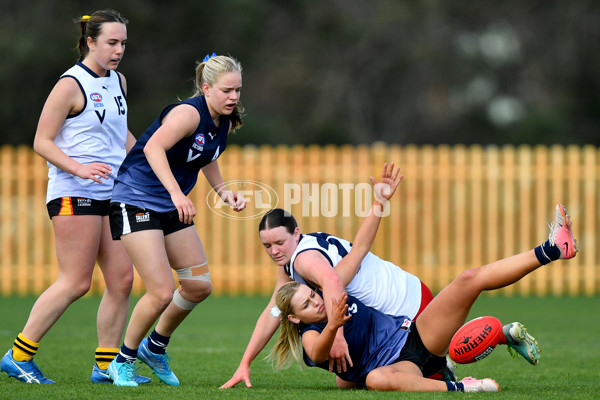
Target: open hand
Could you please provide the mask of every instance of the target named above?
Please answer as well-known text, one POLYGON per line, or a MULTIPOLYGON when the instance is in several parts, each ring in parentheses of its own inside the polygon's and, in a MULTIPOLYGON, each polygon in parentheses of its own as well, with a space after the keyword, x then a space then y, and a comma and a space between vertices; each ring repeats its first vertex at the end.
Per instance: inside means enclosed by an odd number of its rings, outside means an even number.
POLYGON ((108 179, 108 174, 111 174, 112 170, 110 166, 104 163, 96 162, 88 164, 83 164, 75 171, 75 175, 83 179, 90 179, 98 183, 102 183, 102 180, 99 178, 108 179))
POLYGON ((372 176, 370 179, 374 187, 374 193, 376 200, 383 204, 384 204, 392 197, 403 178, 403 175, 399 175, 400 171, 400 166, 396 170, 394 163, 389 164, 385 162, 383 169, 380 182, 377 182, 372 176))

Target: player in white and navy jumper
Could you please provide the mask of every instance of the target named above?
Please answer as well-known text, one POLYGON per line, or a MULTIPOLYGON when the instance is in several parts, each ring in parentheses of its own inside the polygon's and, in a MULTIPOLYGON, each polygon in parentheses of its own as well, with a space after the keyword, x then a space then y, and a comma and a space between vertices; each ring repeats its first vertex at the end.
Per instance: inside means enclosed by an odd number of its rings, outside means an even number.
MULTIPOLYGON (((492 379, 465 378, 460 381, 441 381, 428 378, 428 374, 439 369, 453 337, 465 322, 475 301, 483 291, 500 289, 513 284, 537 269, 557 259, 571 259, 577 255, 577 245, 573 235, 570 218, 561 204, 556 206, 556 220, 552 225, 548 240, 535 248, 491 263, 481 267, 464 270, 431 301, 415 321, 402 317, 389 316, 371 308, 345 293, 328 303, 320 294, 298 282, 288 282, 282 285, 276 295, 276 304, 280 312, 281 329, 279 337, 270 355, 280 369, 293 359, 329 370, 330 352, 337 332, 342 326, 354 365, 343 371, 336 369, 335 373, 347 383, 353 382, 368 389, 384 391, 439 391, 496 392, 500 390, 498 384, 492 379)), ((537 360, 537 343, 518 322, 520 333, 513 335, 514 322, 505 326, 501 331, 511 346, 527 359, 531 351, 537 360)), ((346 259, 356 264, 365 252, 353 250, 372 244, 376 229, 369 231, 369 235, 360 237, 346 259)))
MULTIPOLYGON (((407 316, 411 319, 415 318, 421 306, 421 282, 419 278, 405 271, 391 262, 384 260, 370 252, 363 260, 355 277, 346 287, 346 291, 367 305, 376 309, 386 314, 400 316, 407 316)), ((294 270, 294 262, 300 253, 310 250, 315 250, 324 255, 333 268, 351 251, 351 243, 344 239, 321 232, 306 234, 302 234, 289 264, 283 268, 291 279, 306 284, 313 289, 317 289, 294 270)))
MULTIPOLYGON (((352 247, 348 241, 325 233, 301 234, 295 218, 287 211, 280 209, 272 209, 265 214, 259 224, 259 235, 264 249, 278 266, 278 277, 271 299, 259 318, 237 370, 229 381, 222 387, 231 387, 241 381, 250 384, 250 365, 252 361, 266 345, 279 326, 278 314, 274 310, 276 293, 281 286, 291 280, 306 283, 313 288, 318 288, 323 291, 325 299, 336 297, 345 290, 365 303, 392 315, 407 315, 413 320, 433 297, 431 291, 416 277, 393 264, 377 257, 361 246, 361 258, 351 274, 348 268, 339 266, 352 247)), ((385 164, 381 182, 395 188, 386 195, 391 196, 399 182, 397 179, 399 171, 385 164)), ((335 357, 336 363, 341 367, 350 360, 340 331, 336 350, 332 353, 338 354, 338 348, 345 355, 335 357)), ((369 226, 380 219, 381 215, 379 208, 381 204, 373 203, 371 212, 361 226, 369 226)), ((346 261, 345 265, 354 264, 346 261)))
MULTIPOLYGON (((117 354, 129 308, 129 296, 133 279, 133 267, 124 247, 111 239, 108 212, 114 179, 127 151, 135 142, 135 137, 128 131, 127 120, 126 78, 116 70, 123 56, 127 39, 127 20, 114 10, 101 10, 79 19, 80 36, 78 42, 80 56, 77 63, 61 75, 48 97, 41 114, 34 141, 34 150, 46 160, 49 168, 46 205, 55 233, 59 274, 56 281, 37 300, 22 331, 15 340, 13 347, 2 360, 2 369, 21 381, 39 383, 55 383, 42 374, 33 361, 40 341, 70 305, 89 290, 95 265, 97 259, 106 287, 98 311, 97 325, 98 341, 91 378, 91 382, 111 382, 105 370, 117 354)), ((138 382, 150 381, 136 374, 138 382)))
POLYGON ((84 100, 83 109, 66 117, 53 142, 70 158, 82 164, 89 164, 95 162, 102 162, 108 165, 112 172, 99 184, 91 179, 83 179, 60 168, 48 161, 49 173, 48 189, 46 198, 47 202, 54 199, 68 196, 104 200, 111 199, 114 180, 118 170, 126 155, 127 127, 127 108, 126 97, 119 74, 115 71, 108 70, 105 76, 99 76, 82 62, 78 63, 63 74, 60 79, 72 78, 81 90, 84 100))

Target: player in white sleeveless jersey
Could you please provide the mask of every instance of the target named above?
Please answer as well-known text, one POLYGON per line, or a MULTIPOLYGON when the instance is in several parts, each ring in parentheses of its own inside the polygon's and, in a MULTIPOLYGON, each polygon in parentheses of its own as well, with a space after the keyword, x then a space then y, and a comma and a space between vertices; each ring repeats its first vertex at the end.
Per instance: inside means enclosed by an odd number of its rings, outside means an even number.
MULTIPOLYGON (((365 253, 365 260, 358 270, 342 266, 341 261, 346 252, 350 250, 350 242, 322 233, 302 235, 293 216, 281 209, 274 209, 265 214, 259 226, 259 232, 263 246, 269 255, 278 266, 278 279, 271 300, 259 318, 254 331, 238 368, 231 379, 221 387, 225 388, 232 387, 243 380, 250 387, 250 364, 267 343, 279 326, 279 319, 270 314, 275 304, 275 296, 281 285, 292 280, 306 283, 310 286, 322 289, 325 300, 329 304, 332 298, 338 298, 344 290, 372 306, 394 315, 407 315, 414 319, 433 297, 430 290, 416 277, 407 273, 396 266, 369 253, 370 246, 359 250, 365 253)), ((385 164, 381 181, 374 187, 377 194, 370 214, 359 229, 355 241, 378 227, 383 203, 391 197, 400 181, 399 170, 385 164), (380 188, 383 183, 391 189, 384 194, 380 188)), ((332 369, 334 361, 338 370, 346 369, 346 363, 351 364, 345 341, 340 330, 330 357, 332 369)), ((372 184, 376 184, 375 180, 371 178, 372 184)))
POLYGON ((108 174, 106 179, 102 179, 100 184, 92 179, 82 178, 66 171, 48 161, 49 179, 46 202, 62 197, 82 197, 97 200, 107 200, 111 198, 112 188, 116 173, 126 155, 127 121, 126 97, 119 74, 115 71, 108 70, 106 76, 99 76, 82 62, 78 62, 59 78, 73 80, 83 94, 83 109, 66 117, 53 142, 66 156, 83 165, 101 161, 114 173, 108 174))
MULTIPOLYGON (((439 392, 448 391, 481 392, 496 392, 500 390, 498 384, 490 378, 478 380, 470 377, 443 381, 428 378, 432 372, 438 371, 444 364, 444 357, 451 346, 451 341, 464 323, 474 303, 482 292, 499 289, 511 285, 541 267, 559 259, 570 259, 576 256, 577 250, 570 219, 563 205, 558 204, 548 240, 533 249, 499 260, 478 268, 465 269, 430 302, 415 322, 405 316, 388 316, 364 304, 345 292, 337 301, 326 303, 319 293, 298 282, 288 282, 281 287, 276 296, 276 304, 280 311, 281 327, 280 334, 269 357, 278 369, 287 367, 292 360, 327 369, 330 349, 337 331, 342 325, 354 364, 346 370, 334 372, 352 387, 383 391, 439 392)), ((518 321, 505 325, 489 336, 495 339, 490 345, 505 344, 535 366, 539 360, 539 344, 518 321)), ((357 237, 352 250, 340 264, 359 266, 365 253, 363 244, 372 245, 376 231, 369 237, 357 237)), ((480 346, 483 353, 486 346, 480 346)))
MULTIPOLYGON (((47 208, 54 228, 59 271, 57 279, 37 300, 22 331, 14 341, 13 346, 2 359, 1 369, 17 379, 27 383, 50 384, 55 382, 43 374, 33 360, 41 340, 69 306, 89 290, 96 259, 101 269, 106 286, 98 311, 97 320, 98 344, 91 376, 91 382, 112 382, 106 371, 111 361, 116 357, 128 314, 130 293, 133 281, 133 269, 132 264, 122 244, 111 238, 108 212, 114 179, 127 151, 134 145, 135 139, 127 127, 126 80, 116 70, 123 56, 127 39, 126 19, 114 10, 102 10, 78 19, 81 35, 78 41, 80 57, 77 63, 60 77, 48 97, 41 114, 34 141, 34 150, 48 162, 47 208)), ((148 378, 135 375, 138 382, 149 382, 148 378)))
MULTIPOLYGON (((348 294, 355 297, 368 306, 376 309, 388 315, 397 316, 403 315, 408 316, 412 319, 416 316, 421 306, 421 281, 415 276, 403 270, 391 262, 384 260, 369 252, 363 260, 358 271, 355 276, 346 287, 348 294)), ((318 287, 312 282, 306 280, 294 268, 296 257, 305 251, 314 250, 320 252, 327 260, 334 269, 350 251, 352 244, 346 240, 321 232, 301 235, 297 247, 292 256, 289 264, 284 267, 285 271, 292 280, 304 283, 314 290, 318 287)))

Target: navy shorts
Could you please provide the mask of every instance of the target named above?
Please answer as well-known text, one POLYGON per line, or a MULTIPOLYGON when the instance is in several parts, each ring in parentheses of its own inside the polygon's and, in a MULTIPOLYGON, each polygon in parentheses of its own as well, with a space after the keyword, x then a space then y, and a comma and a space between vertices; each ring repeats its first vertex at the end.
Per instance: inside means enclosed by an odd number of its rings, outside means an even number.
POLYGON ((422 342, 415 321, 411 325, 410 331, 405 344, 403 347, 399 357, 395 362, 404 361, 408 361, 412 362, 418 366, 422 372, 424 377, 428 377, 439 371, 446 366, 446 358, 437 356, 429 352, 422 342))
POLYGON ((109 215, 112 236, 114 240, 120 240, 120 237, 129 233, 147 230, 161 230, 165 236, 194 225, 193 223, 187 224, 180 221, 178 211, 174 210, 166 213, 161 213, 122 203, 110 202, 109 215))
POLYGON ((110 200, 96 200, 87 198, 75 197, 60 197, 62 198, 57 198, 50 201, 46 204, 49 216, 51 219, 55 216, 72 215, 90 215, 107 216, 109 213, 109 208, 110 200))

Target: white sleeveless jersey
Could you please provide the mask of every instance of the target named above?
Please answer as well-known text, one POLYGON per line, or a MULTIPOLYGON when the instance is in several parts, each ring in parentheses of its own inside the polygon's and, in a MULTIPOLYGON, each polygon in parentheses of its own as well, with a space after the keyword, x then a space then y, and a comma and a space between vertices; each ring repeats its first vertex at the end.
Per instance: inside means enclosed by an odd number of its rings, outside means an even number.
MULTIPOLYGON (((389 315, 398 316, 407 316, 412 319, 416 316, 421 304, 421 283, 419 278, 407 272, 390 262, 383 260, 370 252, 363 260, 355 277, 346 288, 348 294, 357 298, 366 305, 389 315)), ((294 264, 296 257, 301 253, 308 250, 317 250, 326 257, 333 268, 350 252, 352 244, 346 240, 321 232, 302 235, 298 245, 290 260, 290 264, 284 267, 285 271, 292 280, 304 283, 314 289, 314 285, 306 280, 295 271, 294 264)))
POLYGON ((49 178, 46 201, 61 197, 81 197, 102 200, 110 199, 115 177, 126 154, 125 145, 127 137, 127 111, 126 98, 117 71, 112 71, 105 77, 100 77, 84 65, 79 62, 63 74, 60 79, 68 77, 76 80, 85 98, 85 105, 80 113, 67 116, 54 141, 54 142, 66 155, 83 164, 102 162, 111 166, 112 172, 107 180, 101 178, 101 184, 88 179, 82 179, 66 172, 48 162, 49 178))

